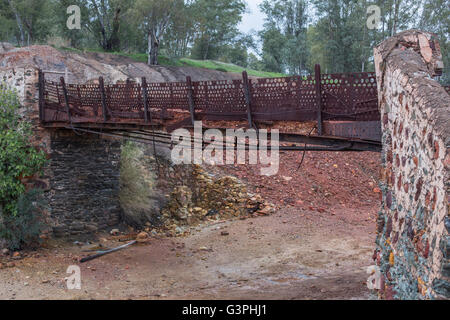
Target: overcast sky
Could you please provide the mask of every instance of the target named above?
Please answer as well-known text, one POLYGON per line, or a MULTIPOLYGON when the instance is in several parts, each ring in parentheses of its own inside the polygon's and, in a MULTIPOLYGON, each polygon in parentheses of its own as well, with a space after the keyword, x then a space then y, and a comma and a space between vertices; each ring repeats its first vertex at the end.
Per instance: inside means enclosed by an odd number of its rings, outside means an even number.
POLYGON ((261 13, 258 7, 258 5, 264 0, 247 0, 248 6, 248 10, 249 12, 245 14, 241 23, 238 28, 243 32, 248 33, 250 30, 255 29, 253 30, 258 31, 262 30, 264 21, 264 14, 261 13))

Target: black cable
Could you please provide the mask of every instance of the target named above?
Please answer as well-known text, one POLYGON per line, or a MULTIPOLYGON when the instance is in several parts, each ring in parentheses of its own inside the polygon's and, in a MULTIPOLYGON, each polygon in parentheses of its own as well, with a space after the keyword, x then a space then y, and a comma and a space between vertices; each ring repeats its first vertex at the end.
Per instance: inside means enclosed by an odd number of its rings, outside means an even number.
MULTIPOLYGON (((305 142, 304 150, 303 153, 301 161, 296 171, 298 171, 301 167, 303 163, 305 156, 306 152, 307 142, 305 142)), ((317 127, 318 126, 314 126, 311 130, 308 135, 308 139, 310 137, 312 133, 317 127)))

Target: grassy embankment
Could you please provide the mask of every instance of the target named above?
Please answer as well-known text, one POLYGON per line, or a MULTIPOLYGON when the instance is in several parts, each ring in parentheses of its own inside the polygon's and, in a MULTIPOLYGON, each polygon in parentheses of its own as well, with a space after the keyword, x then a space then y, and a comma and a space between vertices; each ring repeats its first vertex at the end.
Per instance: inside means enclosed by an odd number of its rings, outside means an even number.
MULTIPOLYGON (((234 64, 217 61, 209 60, 198 60, 187 58, 177 58, 175 59, 164 56, 159 56, 159 64, 163 66, 174 66, 181 67, 186 66, 191 67, 211 69, 226 72, 240 73, 246 70, 250 76, 269 78, 276 77, 282 77, 286 75, 278 73, 254 70, 242 67, 234 64)), ((135 53, 131 54, 120 52, 113 52, 110 54, 114 54, 127 57, 139 62, 147 63, 147 54, 143 54, 135 53)), ((76 52, 81 52, 83 51, 71 48, 59 48, 59 49, 76 52)), ((102 52, 95 50, 86 50, 84 51, 98 52, 102 52)))

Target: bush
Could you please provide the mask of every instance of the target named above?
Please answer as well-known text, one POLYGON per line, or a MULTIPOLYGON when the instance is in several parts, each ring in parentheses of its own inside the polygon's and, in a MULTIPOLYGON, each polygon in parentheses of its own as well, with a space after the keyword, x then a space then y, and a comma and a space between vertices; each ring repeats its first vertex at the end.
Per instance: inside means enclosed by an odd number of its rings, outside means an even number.
POLYGON ((30 229, 30 234, 35 235, 34 228, 30 224, 35 220, 30 218, 30 213, 35 213, 34 206, 37 205, 37 193, 33 192, 26 194, 26 188, 20 179, 32 176, 41 170, 46 161, 45 153, 31 146, 31 142, 32 132, 30 123, 21 119, 19 112, 18 112, 20 105, 16 92, 10 89, 5 84, 0 84, 0 226, 1 230, 0 237, 4 237, 7 241, 13 243, 12 247, 17 247, 19 242, 21 244, 28 241, 28 237, 24 235, 27 230, 17 226, 23 226, 30 229), (20 232, 21 229, 24 233, 15 235, 14 232, 20 232), (28 200, 32 203, 26 204, 28 200), (15 237, 20 240, 15 241, 15 237))
POLYGON ((45 207, 45 203, 42 190, 34 189, 20 195, 17 201, 17 210, 18 214, 14 215, 3 215, 0 219, 0 238, 3 238, 7 242, 7 247, 11 250, 18 250, 27 247, 36 247, 40 242, 40 236, 45 224, 41 223, 42 212, 45 207))

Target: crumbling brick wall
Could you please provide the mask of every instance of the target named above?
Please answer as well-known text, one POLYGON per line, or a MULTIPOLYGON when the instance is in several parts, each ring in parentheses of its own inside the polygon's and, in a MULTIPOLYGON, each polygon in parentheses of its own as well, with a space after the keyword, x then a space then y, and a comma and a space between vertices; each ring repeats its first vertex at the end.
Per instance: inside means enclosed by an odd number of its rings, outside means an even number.
POLYGON ((382 159, 382 182, 383 200, 377 223, 377 248, 374 256, 382 274, 380 297, 387 299, 429 299, 450 297, 450 274, 449 261, 450 239, 449 235, 450 225, 448 205, 449 196, 450 142, 450 115, 449 94, 432 77, 439 73, 443 68, 439 45, 433 34, 414 30, 401 33, 385 41, 375 49, 375 62, 378 86, 379 107, 382 115, 383 146, 382 159))

